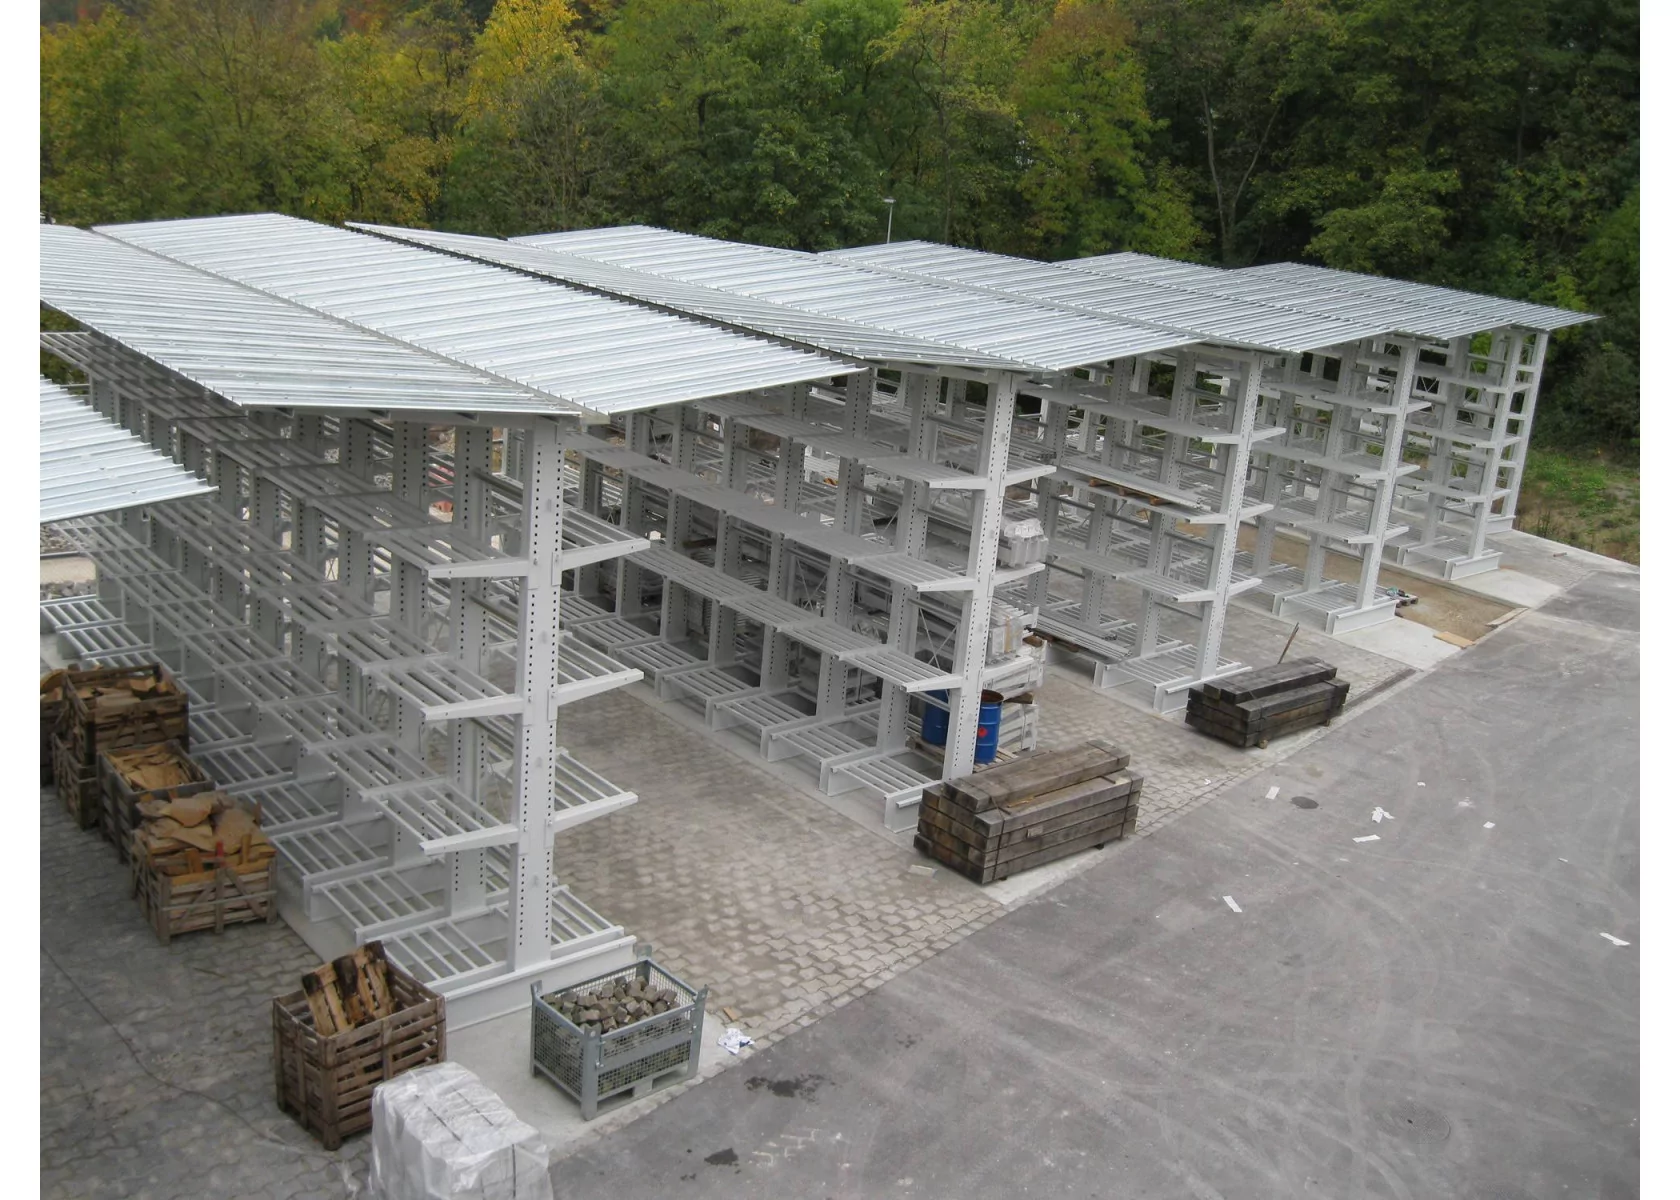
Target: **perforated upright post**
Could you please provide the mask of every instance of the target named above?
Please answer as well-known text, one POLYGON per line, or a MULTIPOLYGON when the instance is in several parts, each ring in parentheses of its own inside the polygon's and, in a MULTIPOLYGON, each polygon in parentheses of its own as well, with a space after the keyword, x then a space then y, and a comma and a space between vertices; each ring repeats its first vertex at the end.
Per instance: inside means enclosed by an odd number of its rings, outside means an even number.
POLYGON ((513 850, 509 903, 509 964, 515 971, 542 963, 549 954, 553 868, 553 838, 550 829, 556 759, 556 698, 561 590, 560 565, 564 478, 564 458, 556 425, 546 422, 525 430, 523 519, 529 571, 521 586, 520 653, 515 691, 523 698, 523 708, 516 717, 513 809, 520 834, 513 850))

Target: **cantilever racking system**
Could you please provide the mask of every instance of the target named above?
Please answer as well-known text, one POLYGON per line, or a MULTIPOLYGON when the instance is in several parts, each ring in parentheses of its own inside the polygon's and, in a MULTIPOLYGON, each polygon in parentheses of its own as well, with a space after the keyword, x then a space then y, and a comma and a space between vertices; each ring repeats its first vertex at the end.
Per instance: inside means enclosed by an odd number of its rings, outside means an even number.
POLYGON ((1223 271, 1129 254, 1051 265, 914 242, 813 256, 637 227, 498 239, 250 216, 42 232, 42 300, 86 329, 41 335, 44 347, 83 373, 98 412, 215 486, 214 494, 71 521, 64 529, 99 566, 97 594, 42 604, 64 658, 88 664, 162 659, 191 691, 193 751, 221 785, 259 800, 282 859, 286 915, 322 954, 375 935, 466 1022, 518 1007, 532 978, 551 986, 625 962, 632 940, 556 878, 555 838, 636 799, 564 750, 568 706, 641 679, 673 714, 808 773, 824 793, 868 796, 892 831, 909 827, 924 784, 974 770, 983 696, 1005 697, 1004 752, 1033 745, 1044 659, 1021 635, 1033 628, 1093 661, 1095 681, 1168 711, 1197 683, 1242 668, 1221 654, 1228 602, 1244 594, 1336 632, 1393 615, 1375 575, 1386 560, 1454 576, 1497 563, 1485 539, 1513 510, 1548 332, 1582 316, 1306 267, 1223 271), (1334 576, 1332 549, 1357 559, 1356 579, 1334 576))

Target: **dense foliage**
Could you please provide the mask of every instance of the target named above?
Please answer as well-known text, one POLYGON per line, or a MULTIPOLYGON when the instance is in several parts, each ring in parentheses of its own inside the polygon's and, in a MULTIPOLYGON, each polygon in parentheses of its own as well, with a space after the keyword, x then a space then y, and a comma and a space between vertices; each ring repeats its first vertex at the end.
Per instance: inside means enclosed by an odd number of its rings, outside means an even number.
POLYGON ((1606 318, 1560 336, 1550 360, 1543 432, 1562 443, 1626 449, 1638 438, 1638 11, 1635 0, 579 0, 136 0, 121 5, 48 0, 42 26, 42 209, 50 219, 78 224, 260 209, 506 234, 630 221, 810 250, 880 240, 893 196, 893 233, 1052 259, 1124 248, 1232 265, 1294 258, 1592 310, 1606 318))

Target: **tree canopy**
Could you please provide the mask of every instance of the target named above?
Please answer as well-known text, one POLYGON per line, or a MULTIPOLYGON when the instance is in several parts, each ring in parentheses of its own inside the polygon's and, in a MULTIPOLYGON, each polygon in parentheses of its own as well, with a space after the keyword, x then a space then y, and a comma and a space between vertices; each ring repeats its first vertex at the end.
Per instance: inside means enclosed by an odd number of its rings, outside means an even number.
POLYGON ((370 220, 504 235, 632 221, 810 251, 881 239, 891 196, 895 238, 920 237, 1050 260, 1125 249, 1233 266, 1296 259, 1595 311, 1606 319, 1560 334, 1549 362, 1541 435, 1574 445, 1633 447, 1638 437, 1638 10, 1635 0, 136 0, 117 4, 62 0, 42 7, 42 209, 51 220, 81 224, 270 209, 328 221, 370 220))

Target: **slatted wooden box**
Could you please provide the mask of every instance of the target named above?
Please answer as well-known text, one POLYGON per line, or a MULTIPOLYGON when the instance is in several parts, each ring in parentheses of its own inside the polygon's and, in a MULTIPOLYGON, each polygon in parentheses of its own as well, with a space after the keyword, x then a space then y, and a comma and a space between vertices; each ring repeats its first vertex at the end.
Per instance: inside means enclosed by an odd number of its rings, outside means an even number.
POLYGON ((99 757, 102 831, 114 843, 125 863, 132 853, 132 835, 138 821, 138 805, 144 800, 186 797, 210 790, 214 784, 201 768, 190 758, 180 743, 171 741, 154 745, 118 750, 102 750, 99 757), (163 757, 174 774, 184 777, 182 782, 156 787, 139 786, 134 765, 140 758, 154 756, 163 757))
POLYGON ((66 671, 58 670, 43 674, 40 683, 40 717, 41 785, 45 787, 53 784, 55 779, 55 751, 53 745, 53 737, 66 707, 64 688, 66 671))
MULTIPOLYGON (((148 924, 166 945, 174 936, 208 928, 218 933, 228 925, 259 921, 271 922, 278 916, 276 854, 273 845, 261 837, 248 837, 222 854, 206 853, 190 847, 158 855, 148 852, 141 829, 131 835, 130 865, 133 888, 148 924)), ((241 798, 229 798, 251 811, 257 810, 241 798)))
POLYGON ((52 736, 54 769, 53 776, 59 801, 80 828, 87 829, 98 825, 101 813, 100 791, 97 771, 94 766, 83 762, 61 726, 52 736))
POLYGON ((118 667, 68 671, 62 732, 72 756, 87 769, 97 768, 98 752, 173 740, 188 744, 188 696, 162 664, 141 667, 118 667))
POLYGON ((385 963, 386 982, 396 1009, 390 1015, 330 1037, 318 1033, 305 991, 299 990, 273 1001, 274 1071, 277 1105, 292 1115, 329 1150, 337 1149, 345 1138, 371 1129, 373 1091, 379 1084, 409 1070, 444 1061, 446 1054, 445 1001, 387 959, 385 963))

